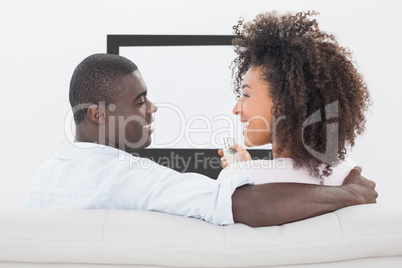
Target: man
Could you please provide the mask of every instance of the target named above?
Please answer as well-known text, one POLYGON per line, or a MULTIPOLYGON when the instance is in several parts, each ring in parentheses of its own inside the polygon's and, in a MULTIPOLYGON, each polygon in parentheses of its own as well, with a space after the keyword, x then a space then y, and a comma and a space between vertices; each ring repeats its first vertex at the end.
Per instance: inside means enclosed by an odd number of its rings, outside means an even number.
POLYGON ((147 147, 151 141, 153 115, 158 109, 147 97, 147 87, 136 65, 128 59, 117 55, 95 54, 86 58, 78 65, 73 74, 70 86, 70 102, 73 108, 76 127, 75 142, 71 144, 60 144, 54 157, 49 160, 41 167, 31 184, 27 198, 27 207, 51 208, 126 209, 151 210, 198 218, 214 224, 230 224, 234 222, 244 223, 253 226, 261 226, 282 224, 330 212, 343 207, 366 203, 375 203, 377 196, 374 183, 360 176, 360 169, 354 169, 345 180, 346 184, 340 187, 331 187, 297 184, 285 184, 277 183, 254 186, 246 176, 236 176, 228 180, 219 182, 195 173, 182 173, 160 166, 150 160, 131 156, 130 152, 136 149, 147 147))

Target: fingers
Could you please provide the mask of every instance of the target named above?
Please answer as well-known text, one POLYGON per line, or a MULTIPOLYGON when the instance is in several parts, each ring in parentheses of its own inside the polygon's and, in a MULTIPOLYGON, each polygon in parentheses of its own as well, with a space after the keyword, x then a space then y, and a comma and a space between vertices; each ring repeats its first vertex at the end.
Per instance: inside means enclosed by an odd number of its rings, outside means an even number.
POLYGON ((227 160, 223 155, 223 151, 224 150, 220 149, 219 148, 218 153, 221 157, 222 156, 220 159, 222 167, 225 168, 228 164, 227 160))
POLYGON ((363 170, 361 166, 356 166, 352 169, 355 170, 356 170, 360 173, 362 173, 362 169, 363 170))
MULTIPOLYGON (((367 179, 368 182, 370 186, 374 189, 376 188, 376 183, 374 181, 370 180, 367 179)), ((377 195, 378 197, 378 192, 377 195)))
POLYGON ((240 146, 238 145, 240 144, 233 144, 235 145, 230 145, 230 148, 237 151, 240 146))
POLYGON ((360 166, 355 166, 346 177, 343 182, 343 185, 350 183, 353 183, 362 179, 368 180, 361 175, 362 169, 360 166))
POLYGON ((378 198, 378 192, 375 190, 376 184, 374 181, 370 180, 369 180, 365 178, 366 180, 367 185, 369 190, 371 193, 371 199, 369 199, 367 203, 376 203, 376 199, 378 198))
POLYGON ((220 160, 223 168, 226 168, 228 165, 227 159, 225 157, 221 157, 220 160))
MULTIPOLYGON (((374 199, 373 203, 377 203, 376 200, 378 197, 378 192, 374 190, 375 194, 374 192, 374 199)), ((375 183, 373 184, 375 185, 375 183)), ((375 187, 376 186, 374 186, 374 187, 375 187)))
POLYGON ((223 156, 223 151, 224 150, 220 149, 219 148, 218 153, 220 156, 223 156))
POLYGON ((373 181, 368 179, 361 175, 362 168, 359 165, 353 168, 345 179, 343 184, 345 188, 352 193, 354 198, 355 198, 356 204, 363 204, 376 203, 376 198, 377 200, 378 194, 376 190, 375 191, 376 183, 373 181))
POLYGON ((247 161, 251 160, 251 156, 245 148, 238 144, 236 144, 231 146, 231 149, 236 150, 238 154, 238 160, 236 161, 247 161))
MULTIPOLYGON (((235 163, 236 162, 248 161, 251 160, 251 156, 245 148, 238 144, 233 144, 235 145, 230 145, 230 147, 231 149, 237 151, 235 163)), ((219 155, 223 157, 224 157, 224 154, 222 149, 219 149, 218 152, 219 155)), ((226 163, 225 166, 223 166, 224 164, 224 162, 222 160, 224 158, 221 158, 222 165, 223 167, 225 167, 229 164, 227 161, 227 159, 225 159, 226 163)))

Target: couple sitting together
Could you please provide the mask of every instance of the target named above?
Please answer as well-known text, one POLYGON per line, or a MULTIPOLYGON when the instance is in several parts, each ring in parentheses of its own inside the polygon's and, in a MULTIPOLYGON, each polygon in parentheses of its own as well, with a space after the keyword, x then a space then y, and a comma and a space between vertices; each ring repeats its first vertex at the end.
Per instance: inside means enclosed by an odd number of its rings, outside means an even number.
POLYGON ((73 144, 59 144, 55 156, 43 164, 32 181, 27 196, 27 207, 59 209, 124 209, 156 211, 197 218, 219 225, 242 223, 252 226, 276 225, 312 217, 348 206, 376 202, 375 183, 361 176, 361 171, 346 155, 346 147, 354 145, 356 135, 364 131, 365 113, 369 105, 369 94, 366 85, 352 63, 350 53, 339 45, 333 36, 319 30, 317 22, 309 17, 315 13, 304 13, 279 15, 274 12, 257 15, 253 22, 246 23, 233 42, 238 57, 234 60, 235 76, 235 89, 238 99, 233 111, 245 125, 243 133, 247 147, 272 143, 274 160, 252 160, 247 151, 240 145, 232 146, 238 153, 238 162, 228 166, 225 157, 221 158, 224 168, 216 181, 197 173, 182 173, 160 166, 151 160, 138 158, 131 155, 136 149, 148 147, 151 142, 153 115, 158 109, 147 97, 148 88, 137 67, 132 61, 117 55, 95 54, 84 59, 75 69, 71 79, 69 97, 73 110, 76 127, 75 140, 73 144), (142 165, 132 165, 136 160, 141 160, 142 165))

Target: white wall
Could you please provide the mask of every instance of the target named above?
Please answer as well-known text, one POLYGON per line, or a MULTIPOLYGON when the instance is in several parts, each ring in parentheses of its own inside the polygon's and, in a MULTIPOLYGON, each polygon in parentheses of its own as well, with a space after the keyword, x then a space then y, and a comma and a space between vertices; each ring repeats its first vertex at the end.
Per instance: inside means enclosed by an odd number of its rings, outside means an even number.
MULTIPOLYGON (((398 193, 402 187, 402 180, 399 169, 402 147, 399 131, 402 125, 398 117, 402 93, 400 83, 402 58, 400 50, 401 32, 398 18, 400 11, 393 0, 373 1, 229 1, 162 1, 124 1, 120 0, 108 1, 0 1, 1 40, 0 45, 0 112, 2 116, 0 174, 0 208, 24 207, 24 195, 30 180, 40 165, 51 156, 57 143, 65 140, 65 117, 69 110, 68 97, 69 82, 73 69, 82 59, 91 54, 106 51, 106 34, 232 34, 231 28, 242 14, 246 20, 252 19, 257 13, 275 9, 279 11, 296 11, 313 9, 321 12, 318 18, 321 28, 336 35, 340 43, 354 51, 355 59, 369 86, 374 104, 368 117, 366 134, 357 140, 357 144, 350 156, 363 166, 365 175, 377 182, 380 202, 402 202, 402 196, 398 193)), ((234 100, 229 87, 220 93, 220 102, 229 116, 234 100)), ((164 87, 165 94, 152 94, 153 78, 145 75, 153 101, 165 103, 169 96, 169 84, 164 87)), ((185 109, 191 106, 191 100, 180 98, 175 99, 175 104, 185 109)), ((203 95, 196 97, 199 103, 208 103, 214 97, 203 95)), ((168 127, 156 126, 157 131, 168 131, 168 127)), ((179 79, 185 74, 175 72, 173 76, 179 79)))

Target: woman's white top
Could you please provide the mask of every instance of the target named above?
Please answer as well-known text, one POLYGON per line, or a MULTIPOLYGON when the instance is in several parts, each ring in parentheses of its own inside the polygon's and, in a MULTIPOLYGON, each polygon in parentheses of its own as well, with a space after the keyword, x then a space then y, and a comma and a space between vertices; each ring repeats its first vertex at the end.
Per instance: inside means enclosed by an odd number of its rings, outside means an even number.
MULTIPOLYGON (((320 184, 320 178, 317 178, 309 174, 309 171, 305 168, 294 169, 294 160, 290 158, 279 158, 272 160, 254 160, 242 162, 236 162, 223 169, 220 173, 217 179, 220 180, 224 180, 233 176, 234 175, 244 175, 252 179, 257 184, 280 182, 289 182, 313 184, 320 184)), ((348 158, 346 160, 341 162, 332 168, 333 172, 330 176, 324 177, 324 185, 337 186, 342 185, 343 181, 352 169, 356 166, 355 162, 348 158)))

